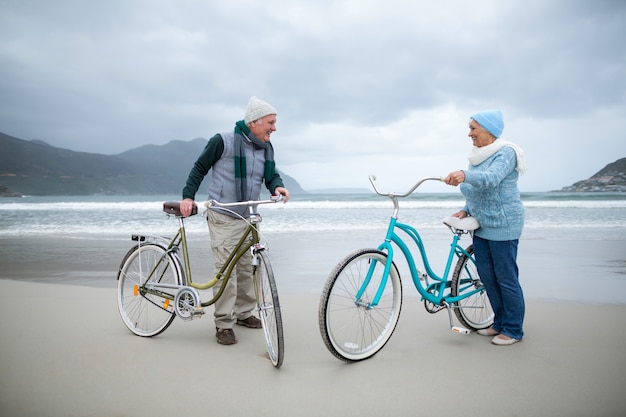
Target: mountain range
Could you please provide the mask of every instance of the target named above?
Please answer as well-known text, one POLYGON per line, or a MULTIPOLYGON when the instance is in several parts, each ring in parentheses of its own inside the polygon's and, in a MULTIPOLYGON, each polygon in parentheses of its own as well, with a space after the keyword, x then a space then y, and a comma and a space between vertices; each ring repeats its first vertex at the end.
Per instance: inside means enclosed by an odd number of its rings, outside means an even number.
MULTIPOLYGON (((146 145, 115 155, 78 152, 52 146, 40 140, 27 141, 0 133, 0 195, 129 195, 180 194, 185 184, 189 171, 207 143, 207 139, 197 138, 190 141, 175 140, 163 145, 146 145)), ((286 187, 293 193, 306 193, 294 178, 280 172, 286 187)), ((199 189, 206 189, 210 180, 210 172, 199 189)))
MULTIPOLYGON (((52 146, 41 140, 27 141, 0 133, 0 196, 43 195, 129 195, 180 194, 185 183, 190 169, 208 141, 204 138, 198 138, 188 141, 175 140, 163 145, 146 145, 115 155, 78 152, 52 146)), ((626 192, 626 157, 609 164, 588 179, 577 182, 560 190, 565 192, 580 191, 601 191, 626 192)), ((306 193, 295 179, 281 172, 286 187, 293 194, 306 193)), ((199 189, 205 190, 210 180, 210 172, 199 189)))

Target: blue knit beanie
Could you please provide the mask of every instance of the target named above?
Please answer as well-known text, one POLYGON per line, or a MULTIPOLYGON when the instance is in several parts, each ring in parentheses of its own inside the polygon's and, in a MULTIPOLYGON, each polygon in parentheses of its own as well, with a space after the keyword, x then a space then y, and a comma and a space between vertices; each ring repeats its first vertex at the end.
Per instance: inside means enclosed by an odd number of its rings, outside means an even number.
POLYGON ((503 116, 501 110, 488 110, 473 114, 470 118, 476 121, 481 126, 495 137, 499 138, 502 133, 504 127, 503 116))

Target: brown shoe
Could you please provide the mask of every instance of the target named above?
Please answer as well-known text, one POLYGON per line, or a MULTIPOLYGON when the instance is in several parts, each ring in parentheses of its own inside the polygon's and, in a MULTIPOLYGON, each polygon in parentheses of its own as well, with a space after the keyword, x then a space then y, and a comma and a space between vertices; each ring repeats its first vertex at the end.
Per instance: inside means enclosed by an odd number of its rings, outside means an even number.
POLYGON ((253 316, 251 316, 244 320, 238 319, 237 322, 238 325, 241 325, 249 328, 258 329, 262 328, 262 324, 261 320, 252 315, 253 316))
POLYGON ((231 329, 224 329, 216 328, 216 335, 217 341, 219 344, 226 345, 232 345, 237 343, 237 339, 236 338, 233 330, 231 329))

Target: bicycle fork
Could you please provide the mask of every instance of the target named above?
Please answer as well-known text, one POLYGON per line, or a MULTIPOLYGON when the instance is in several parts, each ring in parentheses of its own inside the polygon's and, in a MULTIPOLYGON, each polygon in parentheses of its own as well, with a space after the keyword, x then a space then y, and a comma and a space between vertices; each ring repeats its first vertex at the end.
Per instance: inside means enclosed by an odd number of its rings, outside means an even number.
POLYGON ((369 285, 376 267, 377 260, 373 259, 370 265, 365 279, 355 297, 355 305, 362 307, 368 310, 376 307, 377 306, 384 291, 389 274, 392 262, 386 262, 384 268, 380 284, 372 300, 368 302, 366 301, 362 301, 363 295, 366 289, 369 285))

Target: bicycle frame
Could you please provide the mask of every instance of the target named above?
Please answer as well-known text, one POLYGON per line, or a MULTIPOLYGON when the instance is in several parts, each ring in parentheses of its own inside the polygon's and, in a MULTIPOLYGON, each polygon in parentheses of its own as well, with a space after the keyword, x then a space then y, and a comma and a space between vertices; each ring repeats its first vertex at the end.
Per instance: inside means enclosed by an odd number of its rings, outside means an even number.
MULTIPOLYGON (((379 301, 387 281, 391 264, 394 258, 394 244, 400 249, 407 262, 415 288, 423 298, 438 306, 444 301, 451 304, 468 297, 482 290, 479 289, 456 297, 449 297, 445 291, 449 286, 448 277, 455 257, 459 258, 463 255, 470 256, 464 248, 458 244, 460 239, 459 235, 455 234, 451 243, 451 247, 442 277, 436 274, 431 267, 423 241, 416 229, 409 225, 397 222, 397 218, 391 218, 384 242, 378 246, 379 250, 387 252, 389 262, 387 262, 379 288, 369 307, 375 307, 379 301), (414 258, 408 246, 400 236, 395 232, 399 229, 407 234, 417 246, 428 277, 436 281, 425 287, 422 283, 414 258)), ((357 295, 358 299, 363 293, 371 278, 371 274, 374 269, 376 260, 370 269, 362 287, 357 295)))
MULTIPOLYGON (((246 229, 235 247, 223 265, 213 278, 203 283, 193 282, 185 228, 183 217, 177 217, 180 226, 175 236, 170 240, 160 237, 148 237, 154 240, 167 241, 166 253, 175 253, 182 247, 183 263, 183 275, 185 282, 180 287, 169 284, 152 283, 148 289, 144 283, 143 289, 165 298, 173 300, 175 298, 158 290, 159 288, 170 289, 177 289, 188 286, 197 290, 205 290, 213 287, 219 283, 222 277, 222 284, 212 299, 201 303, 200 307, 206 307, 215 303, 222 295, 233 270, 240 258, 250 249, 253 257, 252 265, 257 265, 256 256, 259 251, 264 250, 265 246, 260 244, 259 232, 255 225, 260 222, 260 215, 252 212, 252 205, 250 205, 251 215, 246 229)), ((146 284, 160 265, 161 260, 153 269, 146 279, 146 284)), ((253 203, 260 204, 266 202, 276 202, 281 200, 274 198, 269 201, 257 201, 253 203)), ((211 201, 203 203, 205 206, 214 205, 219 203, 211 201)), ((237 203, 219 204, 223 208, 231 205, 237 205, 237 203)), ((141 247, 141 239, 139 239, 139 243, 141 247)))
MULTIPOLYGON (((407 197, 424 182, 430 180, 443 180, 435 177, 426 178, 417 183, 411 190, 401 196, 393 193, 384 194, 379 191, 375 183, 375 177, 370 176, 370 180, 377 194, 390 197, 394 205, 394 211, 387 229, 385 240, 377 249, 386 252, 388 256, 388 261, 385 266, 381 282, 372 302, 366 306, 371 309, 378 305, 388 279, 389 273, 394 257, 394 244, 400 249, 407 262, 414 286, 421 296, 423 300, 427 300, 435 305, 452 304, 469 297, 483 290, 479 289, 465 293, 461 296, 451 297, 446 292, 450 285, 449 275, 455 255, 458 259, 464 255, 473 260, 469 253, 459 244, 460 234, 454 234, 444 271, 441 277, 436 274, 431 267, 423 241, 417 230, 411 226, 397 221, 397 215, 399 210, 398 197, 407 197), (419 249, 420 255, 426 271, 426 275, 436 281, 425 287, 422 283, 414 258, 408 246, 396 232, 396 228, 407 234, 419 249)), ((356 303, 361 305, 361 298, 369 284, 377 261, 375 259, 370 266, 366 277, 356 296, 356 303)))

